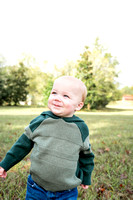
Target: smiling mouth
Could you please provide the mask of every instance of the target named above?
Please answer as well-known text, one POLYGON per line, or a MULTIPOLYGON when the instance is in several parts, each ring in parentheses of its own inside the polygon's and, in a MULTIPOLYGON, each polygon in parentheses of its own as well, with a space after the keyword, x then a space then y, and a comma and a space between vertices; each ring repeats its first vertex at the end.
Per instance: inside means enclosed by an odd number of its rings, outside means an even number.
POLYGON ((61 107, 61 105, 57 104, 52 104, 56 107, 61 107))

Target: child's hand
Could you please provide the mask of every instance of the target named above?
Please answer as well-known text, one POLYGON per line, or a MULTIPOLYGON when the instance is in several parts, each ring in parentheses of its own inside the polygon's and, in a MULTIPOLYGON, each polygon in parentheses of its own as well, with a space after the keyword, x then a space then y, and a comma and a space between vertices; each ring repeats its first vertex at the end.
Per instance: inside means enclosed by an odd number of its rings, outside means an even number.
POLYGON ((87 185, 81 184, 80 186, 84 189, 88 189, 90 187, 87 185))
POLYGON ((6 178, 7 174, 5 170, 1 167, 0 168, 0 177, 5 178, 6 178))

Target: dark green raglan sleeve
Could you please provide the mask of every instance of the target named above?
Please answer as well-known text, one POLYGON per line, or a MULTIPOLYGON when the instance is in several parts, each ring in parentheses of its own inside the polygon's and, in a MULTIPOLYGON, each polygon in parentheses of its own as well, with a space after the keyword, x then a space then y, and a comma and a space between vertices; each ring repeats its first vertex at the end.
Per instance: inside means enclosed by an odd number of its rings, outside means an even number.
POLYGON ((39 126, 42 121, 48 117, 47 112, 43 112, 43 113, 31 121, 29 126, 25 129, 25 131, 22 135, 12 147, 7 153, 4 159, 0 162, 0 166, 2 167, 7 171, 16 164, 20 161, 30 152, 33 147, 34 144, 30 137, 35 129, 39 126))
POLYGON ((33 146, 33 142, 24 134, 21 135, 21 136, 12 147, 7 153, 4 159, 0 162, 0 166, 6 170, 4 171, 7 171, 16 164, 24 158, 31 150, 33 146))
POLYGON ((79 158, 77 167, 77 171, 76 173, 77 177, 81 179, 82 180, 82 184, 87 185, 91 185, 91 175, 94 168, 94 155, 91 149, 91 146, 89 140, 89 130, 87 126, 84 122, 80 123, 76 123, 78 126, 80 130, 82 139, 83 141, 83 147, 82 147, 80 152, 79 154, 79 158))
POLYGON ((94 166, 94 155, 92 151, 91 152, 91 148, 88 148, 90 149, 84 151, 82 150, 79 155, 79 161, 78 165, 79 171, 79 176, 82 175, 81 181, 82 179, 82 184, 87 185, 91 185, 91 176, 94 166))

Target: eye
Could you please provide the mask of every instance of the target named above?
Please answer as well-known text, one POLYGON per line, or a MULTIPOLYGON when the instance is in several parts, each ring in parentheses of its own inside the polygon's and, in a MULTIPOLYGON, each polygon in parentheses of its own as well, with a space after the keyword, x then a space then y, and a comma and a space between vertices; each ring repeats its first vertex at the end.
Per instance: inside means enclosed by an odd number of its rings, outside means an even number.
POLYGON ((67 95, 64 95, 65 98, 71 98, 67 95))
POLYGON ((54 92, 56 91, 52 91, 51 94, 55 94, 54 95, 58 93, 54 92))

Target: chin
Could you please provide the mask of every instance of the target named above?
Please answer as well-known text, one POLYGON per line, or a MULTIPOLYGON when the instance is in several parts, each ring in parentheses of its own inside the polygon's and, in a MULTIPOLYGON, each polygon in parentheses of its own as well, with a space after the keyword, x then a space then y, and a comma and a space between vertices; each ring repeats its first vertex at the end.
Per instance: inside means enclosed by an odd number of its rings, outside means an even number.
POLYGON ((63 116, 63 114, 62 113, 51 110, 52 113, 58 116, 63 116))

